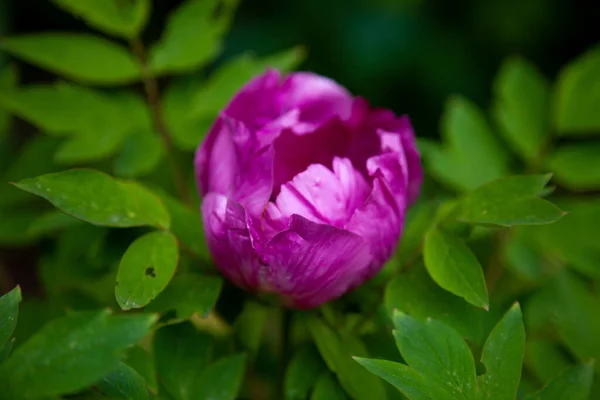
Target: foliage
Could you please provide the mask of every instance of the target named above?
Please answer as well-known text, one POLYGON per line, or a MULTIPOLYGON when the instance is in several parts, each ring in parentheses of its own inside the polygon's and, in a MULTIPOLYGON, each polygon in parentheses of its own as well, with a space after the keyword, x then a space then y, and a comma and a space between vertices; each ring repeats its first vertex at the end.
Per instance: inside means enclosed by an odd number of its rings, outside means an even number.
POLYGON ((287 310, 268 297, 240 294, 217 274, 207 250, 193 182, 193 152, 218 113, 240 86, 269 66, 292 71, 306 56, 300 47, 262 58, 250 53, 221 58, 221 50, 238 2, 234 0, 187 0, 168 17, 163 35, 150 45, 142 38, 152 12, 150 0, 53 0, 54 5, 84 21, 95 33, 34 33, 0 38, 0 49, 14 57, 15 64, 0 66, 0 247, 33 253, 36 285, 14 285, 0 259, 0 379, 0 400, 87 399, 174 400, 256 398, 291 399, 388 399, 435 400, 590 399, 600 395, 600 375, 592 360, 600 358, 600 296, 596 285, 600 275, 600 202, 594 191, 600 188, 599 119, 600 50, 597 46, 565 66, 554 83, 524 58, 508 57, 496 75, 490 111, 459 95, 449 99, 441 119, 441 143, 424 139, 419 144, 427 174, 424 193, 408 214, 400 249, 376 278, 339 300, 307 312, 287 310), (53 82, 19 85, 17 61, 55 73, 53 82), (36 133, 23 138, 16 133, 17 124, 33 127, 36 133))

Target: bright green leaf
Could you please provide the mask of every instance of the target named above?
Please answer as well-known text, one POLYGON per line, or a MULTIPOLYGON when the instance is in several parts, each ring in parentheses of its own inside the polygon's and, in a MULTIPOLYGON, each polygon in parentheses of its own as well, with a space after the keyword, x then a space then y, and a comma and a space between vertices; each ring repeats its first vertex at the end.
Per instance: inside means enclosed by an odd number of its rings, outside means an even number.
POLYGON ((12 336, 16 326, 17 322, 19 308, 19 304, 21 301, 21 290, 19 286, 17 286, 9 292, 0 297, 0 350, 3 349, 12 336))
POLYGON ((149 396, 144 378, 137 373, 134 369, 121 362, 115 369, 101 380, 98 384, 98 389, 106 396, 110 396, 130 400, 148 400, 149 396))
POLYGON ((480 379, 482 386, 482 399, 493 400, 515 400, 521 374, 521 370, 524 356, 525 334, 520 306, 516 303, 494 328, 486 341, 481 359, 487 371, 480 379))
POLYGON ((154 131, 144 131, 138 130, 126 137, 120 153, 115 159, 114 164, 114 170, 116 175, 127 178, 134 178, 148 174, 157 168, 164 154, 164 146, 159 136, 154 131))
POLYGON ((195 313, 202 317, 206 316, 214 307, 220 293, 223 281, 219 276, 208 276, 192 273, 175 276, 165 290, 153 301, 146 308, 147 311, 164 313, 171 310, 175 310, 177 318, 182 319, 188 318, 195 313))
POLYGON ((139 64, 126 50, 117 44, 103 38, 89 34, 53 33, 30 34, 10 37, 0 40, 0 48, 25 61, 75 80, 90 84, 98 84, 109 85, 130 83, 138 79, 141 74, 139 64))
POLYGON ((326 368, 314 346, 305 346, 298 349, 292 357, 287 367, 284 383, 285 400, 302 400, 307 398, 310 391, 317 381, 319 377, 326 368))
POLYGON ((170 16, 164 34, 160 41, 151 48, 149 63, 151 71, 158 74, 168 72, 187 72, 199 68, 217 56, 221 48, 221 39, 228 29, 234 11, 237 5, 237 0, 189 0, 180 5, 170 16))
POLYGON ((593 379, 594 369, 593 364, 583 364, 583 365, 572 367, 564 372, 537 394, 527 399, 528 400, 589 400, 593 379))
POLYGON ((396 312, 394 316, 394 324, 397 329, 394 333, 399 350, 409 366, 439 386, 443 387, 458 398, 475 399, 477 389, 474 359, 469 348, 464 340, 456 331, 437 321, 428 319, 424 324, 401 312, 396 312))
POLYGON ((48 323, 25 343, 15 350, 13 354, 0 368, 0 375, 5 382, 8 392, 18 394, 27 398, 33 398, 71 393, 84 388, 96 382, 118 366, 123 350, 143 338, 155 321, 154 315, 111 316, 108 310, 97 312, 74 313, 48 323))
POLYGON ((433 229, 425 236, 424 257, 427 270, 435 282, 443 288, 463 298, 470 303, 480 308, 488 308, 489 301, 482 268, 475 256, 466 244, 459 238, 445 233, 438 229, 433 229))
POLYGON ((136 38, 145 25, 150 13, 151 3, 149 0, 135 0, 131 1, 107 0, 53 0, 58 6, 85 20, 90 26, 110 34, 127 38, 132 39, 136 38))
POLYGON ((555 99, 555 127, 561 134, 568 135, 586 134, 600 131, 600 114, 598 110, 600 103, 600 46, 596 46, 589 51, 572 62, 561 71, 556 88, 555 99))
POLYGON ((494 107, 494 114, 501 132, 516 152, 528 161, 536 162, 549 136, 549 119, 550 94, 549 85, 534 65, 521 58, 509 58, 503 64, 496 78, 495 87, 496 101, 494 107))
POLYGON ((178 263, 178 248, 176 239, 170 232, 162 231, 160 232, 152 232, 138 238, 130 245, 120 262, 115 289, 115 293, 117 301, 123 310, 144 307, 161 292, 162 292, 172 278, 178 263))
POLYGON ((98 171, 86 169, 73 169, 62 172, 44 175, 34 178, 22 180, 14 185, 21 189, 44 198, 65 213, 93 224, 106 226, 125 227, 151 225, 168 229, 170 217, 159 199, 144 187, 134 182, 120 181, 98 171))
MULTIPOLYGON (((313 391, 310 398, 312 400, 344 400, 348 398, 340 385, 334 375, 327 371, 322 373, 317 381, 313 391)), ((306 396, 303 396, 302 399, 306 399, 306 396)))
POLYGON ((570 144, 558 147, 549 157, 547 161, 547 168, 554 173, 554 178, 558 183, 567 188, 573 190, 594 190, 600 188, 600 156, 600 143, 595 142, 590 143, 570 144))
POLYGON ((246 359, 245 354, 240 354, 222 358, 211 364, 199 375, 197 380, 193 383, 192 399, 230 400, 234 400, 238 398, 238 392, 241 386, 244 375, 246 359))
POLYGON ((561 218, 564 214, 558 207, 548 201, 538 197, 549 180, 551 175, 526 175, 522 176, 513 176, 499 179, 484 185, 465 195, 460 201, 457 210, 457 219, 468 223, 497 225, 501 226, 546 224, 554 222, 561 218))

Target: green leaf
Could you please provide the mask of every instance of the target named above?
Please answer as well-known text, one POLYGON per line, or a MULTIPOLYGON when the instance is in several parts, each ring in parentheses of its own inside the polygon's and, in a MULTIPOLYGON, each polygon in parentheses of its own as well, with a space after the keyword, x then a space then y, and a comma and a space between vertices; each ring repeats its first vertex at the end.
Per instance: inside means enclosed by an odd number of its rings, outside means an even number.
POLYGON ((144 307, 160 293, 164 290, 175 272, 178 262, 178 248, 176 238, 169 232, 164 231, 148 233, 136 239, 128 248, 120 262, 115 289, 115 295, 118 303, 123 310, 144 307))
POLYGON ((538 197, 550 179, 550 175, 525 175, 523 176, 513 176, 499 179, 484 185, 465 195, 459 202, 457 213, 457 219, 464 222, 476 224, 487 224, 503 226, 548 224, 556 221, 561 218, 564 214, 558 207, 548 201, 538 197))
POLYGON ((292 357, 287 367, 284 380, 284 384, 285 400, 302 400, 307 398, 310 391, 317 381, 325 369, 325 367, 316 349, 312 346, 305 346, 298 349, 292 357))
POLYGON ((549 85, 534 65, 521 58, 509 58, 503 64, 496 78, 494 87, 496 98, 493 111, 502 134, 517 153, 526 160, 536 162, 549 137, 550 97, 549 85))
POLYGON ((505 260, 505 266, 508 269, 522 280, 535 281, 543 277, 543 261, 540 254, 537 251, 530 238, 523 234, 523 229, 514 229, 511 235, 507 238, 503 252, 505 260))
POLYGON ((0 364, 4 363, 4 361, 8 358, 11 353, 13 348, 16 341, 16 337, 15 339, 14 337, 8 341, 4 347, 4 348, 0 349, 0 364))
POLYGON ((149 389, 154 393, 158 392, 158 387, 153 356, 141 346, 137 345, 130 348, 127 352, 125 361, 127 365, 133 368, 139 375, 143 377, 149 389))
POLYGON ((48 33, 30 34, 10 37, 0 40, 0 48, 23 60, 74 80, 89 84, 108 85, 131 83, 139 79, 141 74, 139 65, 133 57, 123 48, 115 43, 97 36, 86 34, 78 34, 46 32, 48 33))
POLYGON ((600 152, 600 143, 595 142, 585 143, 570 144, 558 147, 549 157, 547 161, 547 168, 554 173, 554 179, 563 186, 569 189, 577 191, 594 190, 600 188, 600 159, 598 155, 600 152))
POLYGON ((231 400, 236 400, 243 380, 246 360, 245 354, 239 354, 222 358, 211 364, 201 373, 193 385, 192 399, 231 400))
POLYGON ((253 355, 257 353, 264 338, 265 326, 267 319, 269 309, 260 303, 250 300, 249 300, 244 303, 244 307, 235 321, 234 330, 243 346, 253 355))
MULTIPOLYGON (((340 385, 334 375, 327 371, 322 373, 317 381, 314 389, 311 395, 310 400, 344 400, 348 398, 340 385)), ((303 396, 302 399, 306 399, 306 396, 303 396)))
POLYGON ((118 0, 53 0, 56 5, 70 12, 77 17, 81 17, 92 27, 112 35, 123 37, 129 39, 133 39, 137 37, 149 18, 151 5, 150 0, 136 0, 123 2, 118 0))
POLYGON ((16 326, 17 322, 19 308, 19 304, 21 301, 21 290, 19 286, 17 286, 9 292, 0 297, 0 350, 3 349, 12 336, 16 326))
POLYGON ((187 72, 201 67, 217 56, 221 49, 221 39, 227 31, 238 2, 234 0, 189 0, 180 5, 170 16, 164 34, 160 41, 151 48, 149 62, 151 71, 158 74, 169 72, 187 72))
POLYGON ((425 233, 430 229, 435 218, 435 214, 437 207, 436 201, 424 201, 422 202, 417 202, 408 209, 405 219, 402 240, 402 244, 398 250, 399 262, 403 265, 408 262, 414 261, 415 255, 420 252, 425 233))
POLYGON ((150 173, 157 168, 164 154, 164 146, 158 134, 153 131, 144 131, 138 130, 126 137, 121 151, 114 161, 114 171, 116 175, 127 178, 134 178, 146 175, 150 173))
POLYGON ((51 203, 63 212, 93 224, 106 226, 121 227, 127 227, 149 225, 165 228, 169 228, 170 218, 159 198, 142 186, 133 182, 120 181, 98 171, 86 169, 72 169, 63 172, 48 174, 29 179, 25 179, 15 184, 18 188, 47 199, 51 203))
POLYGON ((59 148, 55 154, 54 160, 59 164, 68 165, 75 165, 90 162, 99 161, 116 153, 123 143, 124 137, 123 132, 115 131, 106 131, 102 132, 96 132, 88 134, 82 134, 65 141, 59 148))
POLYGON ((430 277, 421 262, 406 271, 395 276, 388 284, 385 291, 385 304, 390 316, 395 308, 404 312, 424 322, 427 318, 433 318, 455 329, 464 337, 476 343, 483 343, 483 319, 485 315, 485 311, 475 307, 456 296, 440 288, 430 277))
POLYGON ((525 358, 524 362, 525 368, 543 383, 547 383, 555 378, 571 365, 566 353, 559 348, 557 344, 547 339, 541 338, 527 339, 525 350, 525 358))
POLYGON ((155 321, 155 316, 151 315, 111 316, 108 310, 97 312, 72 313, 47 324, 24 344, 20 346, 0 369, 0 379, 4 379, 8 393, 15 393, 27 398, 33 398, 72 393, 89 386, 108 374, 117 366, 125 348, 137 342, 145 336, 155 321))
POLYGON ((596 46, 589 51, 572 62, 561 71, 556 88, 555 97, 555 127, 562 135, 573 135, 595 133, 600 132, 600 115, 597 110, 600 99, 600 46, 596 46))
POLYGON ((447 234, 436 228, 430 231, 425 237, 424 258, 427 270, 434 281, 444 289, 461 297, 475 306, 487 309, 490 306, 482 268, 477 259, 470 249, 460 238, 447 234))
POLYGON ((220 293, 223 282, 221 278, 217 276, 209 276, 192 273, 175 276, 171 282, 163 292, 145 308, 149 311, 164 313, 168 311, 175 310, 177 318, 182 319, 188 318, 195 313, 202 317, 206 317, 214 307, 220 293))
MULTIPOLYGON (((0 107, 2 104, 2 93, 12 91, 17 86, 18 78, 17 68, 13 65, 6 65, 0 69, 0 107)), ((8 132, 11 127, 12 117, 9 112, 0 108, 0 142, 2 141, 9 132, 8 132)))
POLYGON ((525 334, 520 306, 516 303, 494 328, 486 341, 481 359, 487 371, 480 379, 482 390, 483 399, 494 400, 515 400, 521 375, 521 370, 524 356, 525 334))
POLYGON ((457 398, 468 399, 475 399, 477 387, 474 360, 470 350, 466 343, 456 331, 437 321, 428 319, 424 324, 401 312, 396 312, 394 316, 394 324, 397 329, 394 334, 398 348, 409 366, 426 377, 427 381, 434 382, 457 398))
POLYGON ((593 379, 594 368, 593 364, 589 363, 570 368, 564 372, 537 394, 527 399, 528 400, 589 400, 593 379))
POLYGON ((116 369, 115 369, 98 383, 98 389, 106 396, 110 396, 130 400, 148 400, 149 396, 144 378, 137 373, 134 369, 121 362, 116 369))
POLYGON ((158 330, 155 335, 153 345, 158 381, 175 400, 194 400, 200 398, 192 388, 196 383, 202 370, 207 366, 212 353, 213 339, 207 334, 199 332, 192 324, 187 322, 176 325, 168 325, 158 330))
POLYGON ((77 225, 82 223, 81 220, 75 218, 58 210, 53 210, 43 214, 37 218, 29 225, 28 230, 29 234, 35 237, 37 237, 53 233, 59 230, 77 225))
POLYGON ((355 360, 372 373, 380 377, 393 385, 405 395, 410 400, 451 400, 455 398, 441 388, 432 384, 425 379, 421 374, 405 365, 399 363, 383 360, 378 360, 355 357, 355 360))
POLYGON ((316 317, 310 317, 307 321, 309 329, 322 357, 330 370, 336 374, 342 386, 348 394, 357 400, 386 399, 386 394, 385 389, 377 379, 365 371, 357 364, 352 360, 352 356, 366 356, 366 350, 362 344, 357 339, 347 335, 341 338, 337 336, 335 332, 316 317))
POLYGON ((38 213, 25 210, 16 212, 9 210, 3 211, 0 215, 2 222, 0 225, 0 244, 17 247, 19 246, 31 244, 35 239, 29 232, 29 228, 34 221, 39 217, 38 213))
POLYGON ((441 123, 444 144, 441 148, 436 145, 427 146, 423 154, 427 166, 432 174, 443 182, 461 191, 469 190, 505 175, 508 171, 508 157, 489 126, 482 112, 471 102, 461 97, 453 97, 447 103, 441 123))

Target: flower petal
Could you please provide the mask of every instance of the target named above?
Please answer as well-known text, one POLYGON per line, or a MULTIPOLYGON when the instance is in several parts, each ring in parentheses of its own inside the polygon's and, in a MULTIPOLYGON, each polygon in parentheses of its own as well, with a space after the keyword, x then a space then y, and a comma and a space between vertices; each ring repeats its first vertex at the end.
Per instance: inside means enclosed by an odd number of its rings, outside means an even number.
POLYGON ((333 170, 337 178, 341 185, 341 189, 346 200, 346 216, 349 218, 360 205, 362 205, 369 193, 370 189, 362 174, 357 171, 353 166, 351 161, 346 158, 334 157, 333 162, 333 170))
POLYGON ((368 246, 360 236, 332 226, 314 223, 298 215, 292 215, 289 229, 276 235, 267 246, 263 259, 268 266, 269 273, 268 278, 269 286, 282 295, 289 305, 300 308, 314 307, 342 295, 350 288, 357 285, 372 261, 368 246))

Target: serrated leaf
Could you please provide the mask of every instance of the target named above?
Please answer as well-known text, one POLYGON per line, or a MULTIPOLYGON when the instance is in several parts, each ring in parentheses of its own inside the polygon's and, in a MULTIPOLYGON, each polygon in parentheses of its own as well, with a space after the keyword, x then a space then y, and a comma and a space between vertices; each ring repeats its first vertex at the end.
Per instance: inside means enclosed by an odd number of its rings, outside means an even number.
POLYGON ((5 38, 0 41, 0 48, 20 59, 77 81, 90 84, 107 85, 123 84, 133 82, 140 78, 141 74, 140 67, 136 60, 123 48, 117 44, 95 35, 83 34, 46 32, 37 34, 29 34, 5 38))
POLYGON ((145 25, 150 14, 151 4, 149 0, 136 0, 123 2, 118 0, 52 0, 55 4, 76 16, 85 20, 87 24, 102 31, 113 35, 131 39, 136 38, 145 25))
POLYGON ((600 46, 596 46, 569 64, 561 71, 556 88, 555 97, 555 127, 562 135, 573 135, 595 133, 600 132, 600 113, 598 113, 598 106, 600 99, 600 46))
POLYGON ((496 98, 494 106, 494 115, 500 127, 500 131, 518 154, 525 159, 533 162, 537 160, 549 136, 550 96, 549 86, 545 79, 534 65, 521 58, 509 58, 503 64, 496 78, 494 87, 496 98))
POLYGON ((222 358, 207 366, 205 370, 199 375, 193 386, 192 399, 234 400, 237 398, 242 382, 244 375, 246 359, 246 355, 239 354, 222 358))
POLYGON ((365 371, 357 364, 352 360, 351 356, 366 356, 366 350, 357 338, 349 337, 341 338, 332 330, 320 320, 314 317, 310 317, 307 321, 309 329, 322 357, 330 370, 336 374, 343 388, 347 391, 349 395, 358 400, 367 400, 375 398, 384 400, 386 397, 385 389, 377 379, 365 371))
POLYGON ((307 398, 310 391, 317 381, 324 370, 325 366, 314 346, 304 346, 297 350, 290 360, 285 374, 284 383, 285 400, 302 400, 307 398))
POLYGON ((425 379, 421 374, 414 370, 403 364, 384 360, 378 360, 355 357, 355 360, 372 373, 380 377, 393 385, 405 395, 410 400, 451 400, 454 398, 442 388, 438 387, 425 379))
POLYGON ((487 371, 479 378, 482 385, 482 399, 495 400, 515 400, 521 375, 521 370, 524 356, 525 334, 520 306, 516 303, 492 330, 485 344, 481 359, 487 371))
POLYGON ((409 366, 424 376, 428 381, 435 382, 438 386, 443 387, 457 399, 475 399, 477 387, 474 360, 470 350, 463 338, 454 330, 439 322, 429 318, 424 324, 409 316, 397 311, 394 316, 394 323, 396 330, 394 334, 398 348, 409 366))
POLYGON ((177 318, 182 319, 188 318, 195 313, 202 317, 206 316, 214 307, 220 293, 223 282, 221 278, 217 276, 209 276, 192 273, 175 276, 171 282, 163 292, 145 308, 149 311, 164 313, 168 311, 175 310, 177 318))
POLYGON ((178 261, 178 248, 176 238, 169 232, 163 231, 161 232, 152 232, 138 238, 130 245, 120 262, 115 289, 115 295, 118 303, 123 310, 144 307, 160 293, 164 290, 175 272, 178 261))
MULTIPOLYGON (((333 374, 327 371, 322 373, 317 381, 313 391, 310 398, 312 400, 344 400, 348 398, 342 388, 333 374)), ((306 396, 301 398, 306 398, 306 396)))
POLYGON ((526 399, 528 400, 589 400, 593 379, 594 369, 593 364, 585 364, 573 367, 565 371, 537 394, 526 399))
POLYGON ((186 322, 178 325, 168 325, 158 330, 155 335, 153 345, 158 381, 175 400, 194 400, 199 398, 193 388, 199 378, 201 371, 207 366, 212 353, 213 341, 212 337, 207 334, 199 332, 192 324, 186 322))
POLYGON ((72 393, 93 384, 117 367, 124 349, 143 338, 148 332, 155 320, 154 315, 111 316, 108 310, 97 312, 88 312, 74 313, 50 322, 16 350, 13 354, 0 368, 0 375, 5 382, 8 393, 14 393, 27 398, 33 398, 72 393))
POLYGON ((444 142, 441 147, 433 144, 424 148, 423 156, 430 171, 434 176, 449 185, 461 191, 469 190, 505 175, 508 171, 508 157, 501 145, 496 139, 483 114, 476 105, 462 97, 453 97, 447 102, 441 123, 442 135, 444 142))
POLYGON ((106 396, 130 400, 148 400, 149 396, 145 381, 143 377, 139 375, 136 371, 124 363, 120 362, 117 367, 101 380, 97 385, 99 390, 106 396))
POLYGON ((21 301, 21 290, 19 286, 17 286, 9 292, 0 297, 0 350, 3 349, 12 336, 16 327, 19 309, 19 304, 21 301))
POLYGON ((459 202, 456 218, 460 221, 477 224, 487 224, 503 226, 548 224, 557 221, 565 214, 555 205, 538 197, 549 180, 551 175, 524 175, 502 178, 486 184, 465 195, 459 202))
POLYGON ((194 69, 199 68, 217 56, 221 48, 221 39, 228 29, 234 12, 238 2, 234 0, 188 0, 176 9, 170 16, 162 38, 150 50, 149 66, 151 71, 158 74, 169 72, 188 72, 194 69))
POLYGON ((114 171, 116 175, 128 178, 133 178, 146 175, 157 168, 164 154, 164 146, 159 136, 153 131, 146 131, 138 130, 126 137, 123 144, 120 154, 114 159, 114 171))
POLYGON ((459 296, 477 307, 488 308, 489 301, 482 268, 476 257, 469 248, 460 238, 447 234, 436 228, 427 233, 425 238, 424 255, 425 265, 430 275, 436 283, 446 290, 459 296))
POLYGON ((475 307, 437 285, 426 272, 424 267, 421 263, 413 266, 405 272, 397 275, 388 284, 385 291, 385 304, 388 311, 392 316, 393 309, 397 309, 423 321, 430 317, 455 329, 464 337, 476 343, 483 343, 483 320, 485 311, 475 307))
POLYGON ((583 143, 571 144, 560 146, 551 153, 547 160, 547 167, 554 175, 554 179, 561 185, 572 190, 594 190, 600 188, 600 159, 597 154, 600 154, 600 143, 595 142, 583 143))
POLYGON ((144 187, 136 183, 117 180, 101 172, 87 169, 74 169, 40 176, 35 178, 25 179, 14 184, 19 188, 46 199, 63 212, 93 224, 106 226, 123 227, 150 225, 165 228, 169 227, 170 217, 159 199, 144 187))

